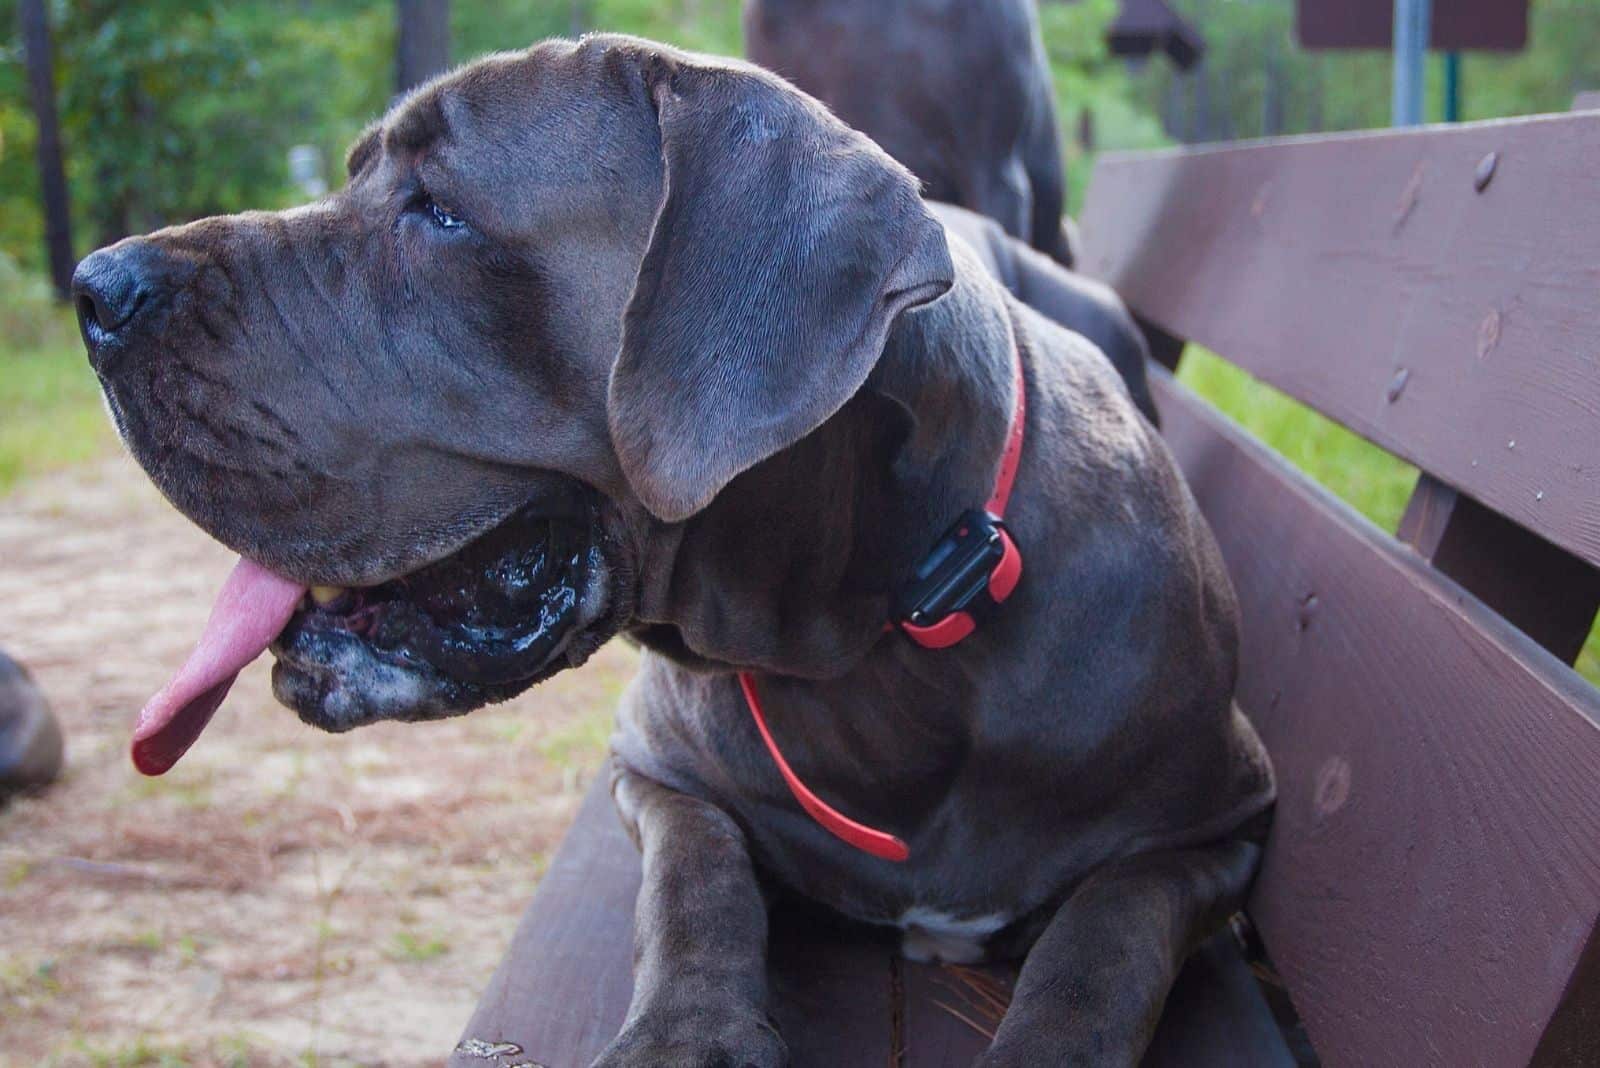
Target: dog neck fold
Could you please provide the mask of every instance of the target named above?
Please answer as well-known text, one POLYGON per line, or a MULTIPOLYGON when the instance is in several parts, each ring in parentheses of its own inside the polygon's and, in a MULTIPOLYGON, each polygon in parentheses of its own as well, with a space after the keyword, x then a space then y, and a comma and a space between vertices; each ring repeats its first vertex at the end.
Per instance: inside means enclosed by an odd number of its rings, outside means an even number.
MULTIPOLYGON (((770 729, 757 693, 753 672, 738 673, 738 680, 748 708, 769 754, 795 800, 808 815, 827 831, 853 847, 878 858, 894 862, 905 862, 909 857, 909 848, 902 839, 849 818, 818 797, 796 774, 783 755, 770 729)), ((997 520, 1003 518, 1020 464, 1026 420, 1026 384, 1021 352, 1019 346, 1014 349, 1015 397, 1010 428, 993 490, 985 506, 986 512, 997 520)), ((1004 591, 996 600, 1001 601, 1008 597, 1020 574, 1020 558, 1009 538, 1002 533, 1009 551, 1004 567, 1009 568, 1004 591)), ((917 636, 915 628, 906 628, 912 639, 929 648, 942 647, 917 636)), ((969 624, 949 645, 970 634, 972 629, 969 624)), ((895 630, 896 624, 888 623, 884 629, 895 630)), ((996 589, 991 579, 990 590, 996 589)))

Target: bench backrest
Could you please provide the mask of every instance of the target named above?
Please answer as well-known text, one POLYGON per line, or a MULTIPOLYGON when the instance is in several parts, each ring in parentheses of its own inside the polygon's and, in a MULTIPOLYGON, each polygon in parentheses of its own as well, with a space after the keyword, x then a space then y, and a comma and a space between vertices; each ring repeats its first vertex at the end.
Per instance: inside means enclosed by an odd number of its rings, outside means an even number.
POLYGON ((1600 601, 1600 117, 1590 113, 1458 126, 1102 157, 1083 211, 1084 268, 1114 285, 1155 335, 1157 357, 1174 366, 1186 340, 1204 346, 1423 471, 1397 536, 1373 527, 1170 378, 1157 376, 1166 433, 1223 547, 1245 612, 1239 700, 1270 746, 1281 783, 1276 824, 1250 912, 1325 1065, 1600 1063, 1600 695, 1571 669, 1600 601))

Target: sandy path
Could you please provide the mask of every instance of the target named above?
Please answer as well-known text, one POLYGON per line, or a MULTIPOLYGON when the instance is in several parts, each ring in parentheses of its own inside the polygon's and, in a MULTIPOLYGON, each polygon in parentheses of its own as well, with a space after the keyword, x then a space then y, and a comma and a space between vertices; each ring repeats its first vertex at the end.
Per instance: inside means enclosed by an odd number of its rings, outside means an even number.
POLYGON ((611 707, 632 666, 632 654, 613 643, 580 672, 563 675, 514 703, 437 725, 378 725, 336 738, 313 732, 270 699, 265 661, 249 669, 197 748, 164 780, 141 780, 124 749, 133 714, 183 658, 232 559, 163 503, 130 462, 119 458, 27 484, 0 502, 0 646, 32 668, 68 733, 68 771, 58 787, 0 810, 0 1065, 419 1065, 443 1062, 603 751, 611 707))

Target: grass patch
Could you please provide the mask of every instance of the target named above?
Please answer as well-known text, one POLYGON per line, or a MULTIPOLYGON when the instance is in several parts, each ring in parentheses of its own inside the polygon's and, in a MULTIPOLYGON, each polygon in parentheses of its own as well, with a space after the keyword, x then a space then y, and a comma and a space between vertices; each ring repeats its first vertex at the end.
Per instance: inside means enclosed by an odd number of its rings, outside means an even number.
POLYGON ((58 966, 56 960, 26 961, 18 958, 0 957, 0 1008, 9 1002, 22 1007, 53 997, 62 992, 62 986, 57 974, 58 966))
POLYGON ((441 939, 428 937, 421 937, 408 930, 402 930, 395 933, 391 939, 385 954, 392 959, 413 962, 424 962, 438 958, 449 951, 449 943, 441 939))
POLYGON ((553 734, 541 742, 538 748, 540 755, 558 767, 586 765, 600 758, 606 752, 613 724, 612 706, 607 706, 587 714, 571 725, 553 734))
POLYGON ((1575 666, 1578 673, 1593 685, 1600 686, 1600 619, 1597 620, 1581 652, 1575 666))
POLYGON ((1179 379, 1285 458, 1299 470, 1343 500, 1375 524, 1390 532, 1396 530, 1419 473, 1415 468, 1265 384, 1208 351, 1190 345, 1180 363, 1179 379))
POLYGON ((98 384, 85 359, 69 310, 45 305, 36 311, 41 318, 33 330, 0 337, 0 496, 25 477, 57 470, 102 454, 115 446, 115 435, 101 405, 98 384))
POLYGON ((112 1046, 91 1045, 83 1042, 77 1043, 77 1051, 95 1068, 186 1068, 193 1063, 186 1046, 170 1046, 160 1045, 147 1038, 141 1037, 128 1044, 112 1046))
MULTIPOLYGON (((1190 345, 1180 365, 1178 379, 1205 398, 1300 470, 1387 532, 1395 532, 1419 473, 1415 468, 1256 379, 1212 353, 1190 345)), ((1574 667, 1590 683, 1600 686, 1600 623, 1598 619, 1574 667)))

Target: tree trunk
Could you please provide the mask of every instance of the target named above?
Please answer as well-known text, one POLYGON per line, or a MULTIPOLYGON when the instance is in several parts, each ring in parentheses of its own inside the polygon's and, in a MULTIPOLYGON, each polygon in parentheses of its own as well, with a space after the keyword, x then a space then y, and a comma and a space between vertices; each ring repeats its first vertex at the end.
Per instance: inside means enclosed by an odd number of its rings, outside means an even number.
POLYGON ((51 281, 60 300, 69 299, 71 278, 75 262, 72 246, 68 193, 63 161, 53 73, 53 54, 45 0, 18 0, 18 12, 32 105, 37 127, 36 155, 51 281))
POLYGON ((589 31, 593 26, 593 0, 570 0, 569 32, 572 37, 577 37, 589 31))
POLYGON ((1170 69, 1163 73, 1165 80, 1165 87, 1163 92, 1162 115, 1163 128, 1168 137, 1175 141, 1185 141, 1188 131, 1188 84, 1183 74, 1175 69, 1170 69))
POLYGON ((1279 136, 1284 130, 1284 117, 1283 84, 1280 59, 1274 47, 1267 52, 1264 62, 1264 72, 1265 78, 1262 111, 1262 135, 1266 137, 1279 136))
POLYGON ((1204 143, 1212 140, 1213 122, 1211 101, 1210 64, 1206 58, 1201 58, 1191 69, 1190 77, 1193 79, 1195 96, 1192 114, 1190 143, 1204 143))
POLYGON ((450 61, 449 0, 397 0, 396 90, 402 94, 448 68, 450 61))

